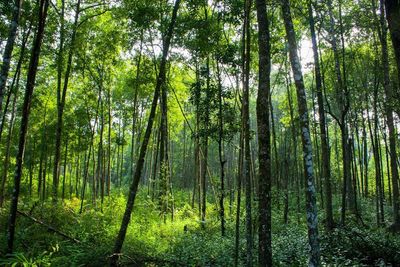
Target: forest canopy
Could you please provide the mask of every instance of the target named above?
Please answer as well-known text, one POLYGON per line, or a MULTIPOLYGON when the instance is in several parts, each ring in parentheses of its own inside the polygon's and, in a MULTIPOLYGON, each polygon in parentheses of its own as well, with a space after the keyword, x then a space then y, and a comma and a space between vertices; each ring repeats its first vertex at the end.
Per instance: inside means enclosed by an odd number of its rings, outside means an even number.
POLYGON ((12 0, 0 2, 0 194, 0 265, 11 266, 394 266, 400 266, 399 134, 400 120, 400 2, 396 0, 224 0, 97 0, 12 0))

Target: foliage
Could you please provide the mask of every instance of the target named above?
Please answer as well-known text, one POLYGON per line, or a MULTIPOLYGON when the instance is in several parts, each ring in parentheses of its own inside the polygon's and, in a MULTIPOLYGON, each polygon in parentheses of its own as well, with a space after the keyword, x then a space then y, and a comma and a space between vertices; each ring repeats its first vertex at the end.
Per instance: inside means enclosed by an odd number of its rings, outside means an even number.
MULTIPOLYGON (((75 197, 55 207, 49 202, 39 204, 29 201, 22 204, 20 209, 33 209, 30 215, 75 238, 81 242, 76 244, 54 233, 24 217, 19 218, 16 253, 9 257, 2 257, 1 264, 9 266, 106 266, 125 205, 125 197, 121 194, 116 193, 107 198, 101 211, 99 206, 95 207, 90 203, 86 203, 86 209, 82 214, 78 213, 80 201, 75 197)), ((188 197, 187 191, 178 191, 174 193, 175 207, 174 219, 167 215, 167 221, 155 208, 159 205, 151 201, 145 192, 141 190, 128 232, 121 261, 125 265, 138 264, 160 266, 232 266, 234 246, 234 221, 232 216, 227 216, 227 236, 221 237, 219 233, 219 216, 212 203, 208 203, 206 228, 202 229, 197 211, 185 202, 188 197)), ((344 228, 337 228, 332 233, 322 232, 321 240, 323 263, 329 265, 352 266, 378 265, 383 266, 400 264, 400 256, 398 249, 400 238, 381 229, 370 229, 355 225, 344 228)), ((306 266, 308 257, 307 235, 302 213, 300 224, 280 224, 282 210, 274 204, 273 215, 273 260, 275 266, 306 266)), ((245 261, 245 239, 243 235, 240 241, 240 257, 243 265, 245 261)), ((0 221, 3 226, 6 222, 6 208, 1 210, 0 221)), ((294 211, 291 211, 289 221, 295 221, 297 216, 294 211)), ((244 233, 244 218, 242 218, 241 232, 244 233)))

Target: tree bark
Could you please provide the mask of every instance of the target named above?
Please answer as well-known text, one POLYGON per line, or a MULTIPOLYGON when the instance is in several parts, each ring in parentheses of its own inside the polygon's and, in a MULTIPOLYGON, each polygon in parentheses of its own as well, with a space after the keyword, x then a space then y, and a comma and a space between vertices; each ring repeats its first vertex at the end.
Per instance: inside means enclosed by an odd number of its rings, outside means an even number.
POLYGON ((220 168, 220 191, 219 208, 220 208, 219 212, 221 224, 221 236, 225 236, 225 208, 224 204, 225 192, 225 165, 226 161, 224 157, 224 129, 223 122, 224 124, 223 106, 222 85, 220 69, 218 60, 217 58, 216 63, 218 86, 218 114, 219 118, 218 123, 218 153, 220 168))
POLYGON ((305 89, 301 67, 300 61, 297 52, 297 46, 296 39, 290 8, 289 0, 283 0, 282 11, 289 48, 289 55, 297 92, 297 99, 300 118, 301 133, 302 139, 303 155, 304 173, 306 180, 306 199, 307 221, 309 243, 311 251, 310 252, 309 266, 320 266, 320 254, 318 230, 318 224, 316 200, 316 195, 314 183, 311 137, 310 133, 308 112, 305 89))
MULTIPOLYGON (((397 65, 398 78, 398 82, 400 85, 400 0, 384 0, 386 12, 386 17, 394 51, 396 61, 397 65)), ((394 94, 398 98, 400 95, 400 89, 394 94)), ((397 110, 397 114, 400 115, 400 110, 397 110)), ((382 15, 382 10, 381 13, 382 15)))
POLYGON ((22 109, 22 115, 19 138, 18 151, 16 159, 16 168, 14 180, 14 190, 13 190, 7 234, 7 253, 12 253, 13 251, 15 228, 17 210, 21 179, 22 175, 22 171, 26 138, 28 127, 31 102, 34 89, 42 42, 43 39, 49 1, 47 0, 40 0, 39 5, 38 23, 36 35, 33 45, 31 57, 28 70, 26 87, 23 106, 22 109))
POLYGON ((243 48, 243 77, 242 81, 243 85, 242 106, 242 123, 244 144, 243 173, 245 188, 246 232, 246 266, 251 267, 253 264, 253 252, 252 254, 253 247, 252 214, 252 194, 251 171, 250 130, 249 103, 249 90, 250 68, 250 47, 251 41, 250 20, 252 0, 246 0, 245 3, 244 33, 243 48))
POLYGON ((387 19, 389 23, 389 28, 391 32, 392 43, 395 49, 395 53, 398 67, 399 77, 399 84, 400 82, 400 2, 393 0, 380 0, 380 25, 382 33, 381 36, 382 58, 383 77, 384 79, 383 83, 385 94, 385 110, 389 135, 389 144, 390 166, 393 195, 393 223, 400 226, 400 217, 399 208, 400 204, 399 197, 399 177, 397 160, 396 139, 396 133, 393 116, 393 105, 397 99, 393 93, 390 81, 388 52, 387 43, 387 33, 386 24, 384 19, 385 13, 384 6, 384 2, 386 2, 387 19), (397 24, 397 28, 393 27, 397 24))
POLYGON ((258 26, 259 72, 259 78, 257 102, 257 108, 258 150, 259 171, 258 175, 259 197, 258 213, 259 227, 258 231, 259 239, 258 250, 259 266, 272 266, 271 220, 271 182, 272 178, 271 171, 271 135, 269 114, 270 106, 270 81, 271 63, 270 44, 269 23, 265 0, 256 0, 258 26))

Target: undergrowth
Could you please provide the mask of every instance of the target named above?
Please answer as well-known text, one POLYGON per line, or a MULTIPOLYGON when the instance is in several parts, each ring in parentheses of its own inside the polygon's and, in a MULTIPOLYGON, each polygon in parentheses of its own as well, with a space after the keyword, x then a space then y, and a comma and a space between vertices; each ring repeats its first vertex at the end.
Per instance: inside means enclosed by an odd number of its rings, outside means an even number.
MULTIPOLYGON (((66 200, 56 206, 50 201, 43 202, 22 200, 19 209, 33 217, 80 241, 76 243, 48 230, 45 226, 36 223, 24 216, 18 215, 15 248, 15 254, 5 256, 4 249, 6 244, 5 235, 1 235, 0 265, 11 266, 106 266, 120 225, 126 202, 124 194, 120 192, 105 198, 103 205, 95 205, 90 201, 85 202, 83 213, 79 214, 80 200, 76 198, 66 200)), ((234 266, 235 232, 235 215, 227 213, 226 234, 223 238, 220 233, 220 226, 217 206, 209 202, 207 208, 207 220, 203 230, 197 209, 187 204, 187 192, 175 192, 174 213, 173 219, 171 213, 161 214, 156 203, 152 201, 144 192, 140 192, 131 219, 120 260, 123 265, 130 266, 234 266)), ((335 266, 400 266, 400 236, 388 233, 385 229, 368 226, 362 226, 351 222, 345 227, 337 227, 329 234, 320 227, 322 265, 335 266)), ((273 266, 306 266, 308 259, 307 231, 303 214, 296 214, 293 202, 288 225, 282 223, 282 211, 275 207, 272 214, 273 236, 273 266)), ((244 266, 246 255, 245 246, 244 212, 242 208, 239 263, 244 266)), ((6 229, 8 210, 7 204, 0 212, 0 229, 6 229)), ((257 255, 257 225, 254 224, 254 248, 253 255, 257 255)))

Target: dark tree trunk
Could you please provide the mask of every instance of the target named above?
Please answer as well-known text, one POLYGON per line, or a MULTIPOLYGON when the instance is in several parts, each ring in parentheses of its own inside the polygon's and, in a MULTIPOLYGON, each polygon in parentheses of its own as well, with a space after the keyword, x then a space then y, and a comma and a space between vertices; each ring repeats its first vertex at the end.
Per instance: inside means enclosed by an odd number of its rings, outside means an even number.
POLYGON ((226 161, 224 158, 224 146, 223 142, 224 132, 224 128, 223 124, 224 122, 223 107, 222 84, 221 79, 221 75, 218 61, 216 61, 217 74, 218 84, 218 113, 219 119, 218 124, 218 154, 220 166, 220 193, 219 206, 220 210, 219 211, 221 223, 221 236, 225 236, 225 209, 224 205, 225 189, 225 165, 226 161))
MULTIPOLYGON (((239 257, 240 235, 240 225, 241 203, 242 186, 243 172, 243 153, 244 147, 243 132, 243 128, 240 133, 239 142, 239 153, 238 162, 237 183, 237 199, 236 208, 235 229, 235 242, 234 261, 234 265, 235 267, 239 266, 239 257)), ((241 114, 243 109, 241 107, 241 114)))
POLYGON ((80 4, 81 0, 77 0, 77 2, 71 39, 69 46, 69 50, 67 62, 67 66, 64 78, 64 82, 63 87, 61 92, 61 83, 62 71, 64 43, 64 0, 62 2, 61 23, 60 38, 60 45, 58 59, 58 74, 57 97, 57 118, 56 133, 55 152, 54 156, 53 179, 53 201, 57 202, 58 193, 59 177, 59 169, 61 154, 61 147, 63 128, 63 115, 67 90, 68 86, 69 78, 71 72, 72 66, 72 61, 73 55, 75 51, 75 42, 80 10, 80 4))
POLYGON ((296 87, 297 91, 297 97, 300 119, 303 153, 304 174, 306 179, 306 199, 307 221, 309 243, 311 251, 310 252, 309 266, 320 266, 320 254, 318 230, 318 225, 316 199, 316 195, 314 183, 314 179, 313 166, 311 138, 309 124, 308 111, 306 99, 306 95, 301 68, 301 64, 297 52, 297 46, 295 33, 291 15, 289 0, 283 0, 282 11, 289 48, 289 55, 296 87))
MULTIPOLYGON (((259 196, 258 213, 259 227, 258 231, 259 239, 258 250, 259 266, 272 266, 271 226, 271 163, 271 135, 269 118, 270 102, 270 77, 271 67, 270 44, 269 24, 265 0, 256 0, 258 27, 259 69, 259 84, 257 100, 257 118, 258 140, 258 153, 259 169, 258 178, 259 196)), ((278 161, 277 156, 274 160, 278 161)))
POLYGON ((9 30, 8 37, 5 48, 4 48, 2 65, 0 71, 0 116, 1 118, 3 97, 5 92, 6 84, 9 72, 12 54, 19 24, 21 11, 21 7, 24 0, 15 0, 13 7, 13 15, 9 30))
MULTIPOLYGON (((384 0, 386 12, 386 16, 387 20, 393 47, 396 61, 397 65, 398 77, 398 81, 400 85, 400 0, 384 0)), ((395 212, 395 216, 399 217, 399 213, 398 209, 399 203, 397 199, 397 211, 395 212)), ((394 95, 399 98, 400 92, 398 88, 398 91, 394 95)), ((400 223, 400 219, 397 219, 396 223, 400 223)), ((398 109, 397 111, 398 115, 400 115, 398 109)), ((382 15, 382 10, 381 13, 382 15)))
MULTIPOLYGON (((201 202, 201 217, 202 227, 205 227, 206 217, 207 193, 207 180, 208 158, 208 139, 209 131, 208 133, 209 126, 210 114, 208 108, 206 108, 204 113, 203 130, 204 134, 202 137, 200 148, 200 158, 202 158, 200 171, 201 175, 200 177, 201 183, 200 182, 201 202)), ((211 91, 210 84, 211 80, 210 73, 210 58, 211 57, 207 56, 206 63, 206 86, 205 90, 206 92, 205 103, 210 105, 211 101, 211 91)), ((206 21, 207 19, 207 11, 205 11, 206 15, 206 21)))
POLYGON ((136 67, 136 74, 134 86, 133 91, 134 89, 134 95, 132 115, 131 145, 130 166, 130 176, 133 177, 134 168, 133 161, 134 163, 135 149, 135 140, 137 129, 138 106, 138 102, 139 84, 140 71, 142 55, 143 41, 143 29, 141 32, 141 36, 139 53, 137 62, 136 67))
MULTIPOLYGON (((16 103, 18 95, 19 79, 19 73, 18 75, 17 82, 15 88, 13 88, 14 94, 12 106, 12 111, 8 129, 7 143, 6 148, 5 158, 4 161, 2 178, 0 186, 0 207, 4 206, 3 205, 4 200, 5 196, 4 195, 5 187, 8 175, 8 173, 10 162, 10 155, 11 145, 14 127, 15 118, 16 110, 16 103)), ((31 159, 31 165, 32 163, 32 159, 31 159)))
POLYGON ((20 189, 20 184, 22 175, 22 171, 26 138, 28 127, 31 102, 34 89, 42 42, 43 39, 49 1, 47 0, 41 0, 39 4, 38 25, 35 39, 33 43, 32 52, 28 70, 26 87, 23 106, 22 109, 22 115, 19 138, 18 151, 16 159, 16 168, 14 180, 14 188, 12 196, 12 200, 10 210, 10 214, 7 233, 7 252, 12 253, 13 249, 17 208, 20 189))
POLYGON ((180 0, 176 0, 174 6, 171 21, 168 28, 163 45, 163 52, 158 75, 149 117, 148 122, 139 155, 132 183, 130 187, 128 199, 126 207, 119 232, 114 245, 112 257, 110 259, 110 266, 117 266, 119 253, 121 252, 122 247, 130 220, 131 215, 143 167, 148 144, 150 138, 154 120, 156 109, 161 87, 164 85, 166 77, 166 66, 169 49, 178 12, 180 0))
POLYGON ((112 158, 111 151, 111 130, 112 126, 111 103, 111 89, 109 85, 108 87, 107 93, 108 115, 108 125, 107 144, 108 142, 107 149, 107 195, 110 196, 111 186, 111 156, 112 158))
MULTIPOLYGON (((7 98, 6 104, 4 109, 4 113, 2 118, 2 122, 0 126, 0 142, 1 140, 2 132, 4 125, 6 117, 8 106, 10 99, 11 95, 13 95, 12 111, 11 116, 9 123, 7 142, 6 148, 6 152, 3 171, 2 178, 0 186, 0 206, 1 208, 4 200, 4 194, 5 186, 8 175, 8 171, 10 163, 9 161, 10 157, 11 149, 11 144, 14 127, 15 120, 15 116, 17 111, 16 106, 16 102, 18 97, 18 93, 21 71, 22 61, 25 55, 26 43, 29 37, 31 29, 31 25, 30 24, 28 30, 23 38, 21 52, 16 69, 16 72, 14 76, 13 81, 11 85, 9 94, 7 98)), ((30 168, 30 174, 33 172, 32 168, 30 168)), ((30 196, 31 194, 31 186, 30 188, 30 196)), ((30 179, 32 176, 30 175, 30 179)), ((31 164, 32 166, 32 159, 31 164)))
POLYGON ((161 112, 160 129, 160 168, 159 183, 160 187, 159 194, 159 201, 161 213, 163 216, 165 222, 166 216, 168 204, 168 189, 170 170, 169 171, 168 152, 168 118, 167 93, 167 89, 165 85, 161 86, 161 91, 160 108, 161 112))
POLYGON ((62 190, 62 201, 64 201, 65 195, 65 185, 67 164, 68 152, 68 142, 69 137, 67 135, 66 139, 65 148, 64 162, 63 169, 63 173, 62 190))
POLYGON ((392 203, 393 201, 393 223, 396 225, 400 225, 400 217, 399 208, 400 204, 399 197, 399 177, 397 160, 396 139, 396 133, 393 116, 393 105, 397 99, 393 92, 390 81, 389 68, 387 41, 387 35, 386 24, 384 18, 385 11, 383 6, 385 1, 386 5, 387 18, 392 41, 395 52, 399 76, 399 84, 400 82, 400 1, 396 0, 381 0, 380 3, 381 6, 380 11, 381 15, 380 19, 382 34, 381 38, 382 54, 382 63, 384 79, 385 100, 385 109, 389 134, 389 144, 390 166, 393 195, 392 203))
POLYGON ((308 7, 310 30, 311 34, 314 59, 314 67, 316 83, 316 89, 318 105, 319 122, 320 132, 321 145, 322 175, 324 183, 325 197, 326 226, 328 230, 332 229, 334 225, 333 215, 332 200, 331 178, 330 169, 330 161, 329 148, 327 140, 327 131, 325 113, 323 92, 322 91, 322 80, 320 66, 319 61, 319 57, 317 41, 315 29, 315 23, 312 10, 311 1, 308 2, 308 7))
POLYGON ((246 266, 251 267, 253 264, 253 252, 252 254, 253 247, 252 202, 251 164, 250 137, 249 96, 250 63, 250 47, 251 41, 250 20, 252 0, 246 0, 245 3, 244 34, 243 47, 243 77, 242 81, 243 85, 242 106, 242 123, 244 144, 243 173, 245 188, 246 232, 246 266))
POLYGON ((10 101, 11 95, 13 95, 15 90, 18 90, 19 86, 19 80, 21 73, 21 68, 25 55, 26 49, 26 45, 31 32, 32 27, 32 23, 29 23, 28 29, 24 33, 24 34, 20 50, 20 53, 14 76, 9 90, 4 108, 4 112, 0 111, 1 122, 0 123, 0 141, 1 143, 3 131, 7 113, 8 107, 10 101))
MULTIPOLYGON (((93 165, 96 165, 95 164, 95 159, 91 160, 92 149, 93 151, 93 156, 94 154, 94 149, 93 145, 96 126, 98 122, 98 109, 100 101, 100 97, 99 96, 96 107, 95 121, 93 127, 89 126, 91 129, 91 133, 89 146, 87 155, 87 157, 85 153, 84 170, 83 181, 81 197, 81 202, 79 214, 83 212, 83 205, 85 198, 86 190, 86 186, 88 182, 88 178, 89 172, 90 162, 93 161, 93 165)), ((89 123, 91 119, 91 118, 88 110, 87 109, 88 121, 89 123)), ((94 174, 93 176, 93 186, 94 184, 94 174)), ((93 170, 95 170, 94 166, 93 166, 93 170)))
MULTIPOLYGON (((298 154, 297 145, 298 147, 297 137, 298 133, 296 130, 294 113, 293 102, 291 94, 289 76, 289 69, 286 63, 285 64, 285 70, 287 74, 285 77, 286 88, 288 101, 288 105, 290 117, 290 121, 291 135, 293 147, 293 159, 292 161, 294 165, 294 169, 291 176, 292 178, 292 182, 296 189, 296 195, 297 203, 296 207, 297 211, 297 220, 299 224, 300 222, 300 198, 299 179, 298 154)), ((287 201, 289 200, 284 200, 287 201)))
POLYGON ((367 137, 366 128, 364 120, 362 120, 362 133, 363 153, 363 162, 364 174, 361 176, 363 176, 364 184, 363 193, 364 191, 364 197, 368 198, 369 194, 368 173, 368 164, 369 160, 368 153, 368 148, 367 137))
POLYGON ((104 199, 105 184, 103 168, 104 163, 103 158, 104 153, 103 144, 104 121, 104 103, 102 95, 102 84, 99 89, 100 89, 99 94, 101 100, 100 101, 100 110, 101 114, 100 119, 100 134, 98 148, 98 152, 97 159, 98 163, 97 168, 97 176, 96 174, 99 184, 100 182, 100 190, 101 206, 101 210, 102 210, 104 199))

